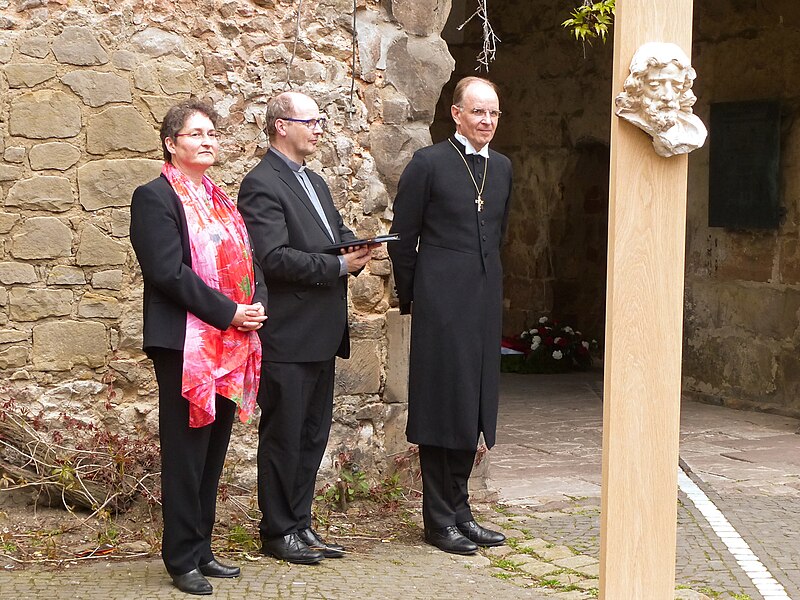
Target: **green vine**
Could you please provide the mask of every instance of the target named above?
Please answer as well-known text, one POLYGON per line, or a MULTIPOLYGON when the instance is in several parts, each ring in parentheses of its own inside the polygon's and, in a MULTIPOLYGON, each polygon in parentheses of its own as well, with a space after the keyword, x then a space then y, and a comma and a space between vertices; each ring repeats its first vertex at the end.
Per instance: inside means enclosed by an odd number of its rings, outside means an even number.
POLYGON ((603 0, 593 3, 588 0, 584 0, 583 4, 571 12, 571 17, 562 23, 562 27, 569 29, 577 41, 590 42, 594 39, 600 38, 605 43, 608 34, 609 28, 613 23, 615 7, 615 0, 603 0))

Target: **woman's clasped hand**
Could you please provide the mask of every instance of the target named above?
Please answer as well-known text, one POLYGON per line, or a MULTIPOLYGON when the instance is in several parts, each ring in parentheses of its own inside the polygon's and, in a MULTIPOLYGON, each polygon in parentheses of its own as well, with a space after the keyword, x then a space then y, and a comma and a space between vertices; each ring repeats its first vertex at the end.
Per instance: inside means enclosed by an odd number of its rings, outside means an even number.
POLYGON ((254 331, 260 329, 267 318, 264 307, 260 301, 253 304, 237 304, 237 309, 232 322, 232 326, 236 327, 239 331, 254 331))

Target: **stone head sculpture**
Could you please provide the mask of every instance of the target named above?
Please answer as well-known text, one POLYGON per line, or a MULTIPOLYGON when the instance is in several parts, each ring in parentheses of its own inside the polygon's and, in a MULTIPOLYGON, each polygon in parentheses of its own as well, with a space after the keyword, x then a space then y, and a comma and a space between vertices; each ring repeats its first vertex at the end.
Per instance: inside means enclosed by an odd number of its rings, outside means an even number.
POLYGON ((615 113, 651 135, 656 153, 665 157, 687 153, 703 145, 707 132, 701 120, 691 111, 696 99, 691 89, 696 75, 688 57, 679 46, 671 43, 648 43, 641 46, 634 55, 630 67, 630 74, 624 82, 624 91, 617 96, 615 113))

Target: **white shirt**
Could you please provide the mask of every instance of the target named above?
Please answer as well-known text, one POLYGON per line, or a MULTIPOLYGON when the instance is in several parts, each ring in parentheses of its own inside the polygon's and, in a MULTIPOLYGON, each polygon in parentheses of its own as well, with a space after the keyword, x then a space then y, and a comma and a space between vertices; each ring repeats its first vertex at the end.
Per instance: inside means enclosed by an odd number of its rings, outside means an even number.
POLYGON ((467 138, 460 133, 456 132, 454 136, 458 141, 464 145, 466 150, 465 152, 468 156, 470 154, 483 156, 485 158, 489 159, 489 151, 488 144, 484 145, 480 150, 475 150, 475 149, 467 138))

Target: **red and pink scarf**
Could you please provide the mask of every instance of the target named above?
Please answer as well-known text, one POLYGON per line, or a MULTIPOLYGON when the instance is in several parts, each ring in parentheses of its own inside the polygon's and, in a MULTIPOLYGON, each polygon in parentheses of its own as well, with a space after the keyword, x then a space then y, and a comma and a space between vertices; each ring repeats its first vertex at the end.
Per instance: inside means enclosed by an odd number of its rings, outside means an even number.
MULTIPOLYGON (((253 261, 246 227, 234 204, 223 191, 205 175, 201 187, 195 186, 185 175, 170 163, 165 163, 162 172, 181 201, 186 217, 191 251, 192 269, 208 286, 219 291, 238 304, 251 304, 255 289, 253 261)), ((190 403, 189 427, 204 427, 215 420, 217 394, 233 401, 238 407, 240 420, 245 423, 251 420, 255 409, 262 355, 260 340, 256 332, 240 332, 232 325, 223 332, 187 311, 182 380, 182 394, 190 403)))

